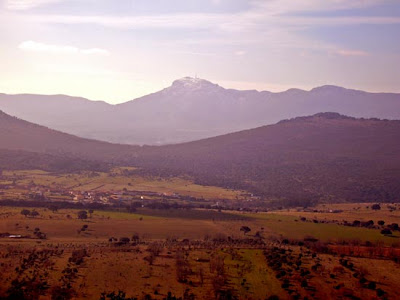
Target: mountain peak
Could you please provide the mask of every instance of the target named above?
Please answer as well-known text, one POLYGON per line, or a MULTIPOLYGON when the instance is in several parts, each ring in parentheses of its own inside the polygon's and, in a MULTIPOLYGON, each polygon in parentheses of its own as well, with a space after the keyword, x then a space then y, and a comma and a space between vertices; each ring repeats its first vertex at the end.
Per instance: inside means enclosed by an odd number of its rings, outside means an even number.
POLYGON ((351 120, 355 120, 355 118, 354 117, 350 117, 336 112, 323 112, 315 114, 311 117, 314 117, 326 119, 330 119, 345 120, 343 119, 351 120))
POLYGON ((207 81, 207 80, 196 77, 193 77, 187 76, 182 78, 181 78, 174 81, 173 84, 197 84, 205 82, 210 83, 212 82, 207 81))
POLYGON ((173 88, 177 88, 194 89, 199 89, 205 87, 210 87, 215 86, 213 87, 218 87, 218 85, 204 79, 199 78, 195 77, 196 78, 190 77, 183 77, 183 78, 175 80, 172 85, 173 88))
POLYGON ((324 85, 312 89, 311 92, 315 92, 330 93, 346 91, 348 89, 339 86, 331 85, 324 85))

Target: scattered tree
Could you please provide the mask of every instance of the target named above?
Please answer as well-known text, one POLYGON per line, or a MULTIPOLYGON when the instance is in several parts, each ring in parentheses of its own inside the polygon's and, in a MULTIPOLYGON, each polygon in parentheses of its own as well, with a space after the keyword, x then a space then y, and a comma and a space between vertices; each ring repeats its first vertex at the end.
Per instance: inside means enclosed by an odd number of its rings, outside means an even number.
POLYGON ((381 208, 382 207, 378 204, 373 204, 371 207, 372 210, 380 210, 381 208))
POLYGON ((32 210, 34 211, 30 212, 30 216, 34 217, 34 218, 40 215, 36 210, 32 210))
POLYGON ((133 235, 131 239, 133 242, 138 242, 140 238, 139 236, 140 235, 136 233, 134 234, 133 235))
POLYGON ((127 237, 121 237, 119 240, 120 243, 126 244, 130 242, 130 239, 127 237))
POLYGON ((21 212, 21 214, 25 216, 26 218, 29 214, 30 216, 30 211, 26 209, 23 209, 21 212))
POLYGON ((392 231, 390 229, 386 228, 382 230, 381 229, 381 234, 386 235, 391 235, 392 233, 392 231))
POLYGON ((243 226, 240 228, 241 229, 239 230, 244 232, 244 236, 245 235, 252 230, 247 226, 243 226))
POLYGON ((81 211, 80 211, 77 213, 78 217, 78 219, 86 219, 88 218, 87 213, 87 212, 83 210, 81 211))
POLYGON ((54 213, 58 211, 58 207, 55 205, 51 205, 50 204, 49 209, 54 213))

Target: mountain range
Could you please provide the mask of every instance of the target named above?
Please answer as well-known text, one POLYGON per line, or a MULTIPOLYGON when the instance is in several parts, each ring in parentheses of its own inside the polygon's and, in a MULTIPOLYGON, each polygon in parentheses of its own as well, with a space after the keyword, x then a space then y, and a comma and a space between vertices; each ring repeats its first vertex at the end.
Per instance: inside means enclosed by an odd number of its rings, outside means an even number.
POLYGON ((277 199, 282 203, 295 205, 323 201, 329 202, 348 201, 398 201, 400 197, 400 155, 400 121, 391 120, 365 119, 344 116, 336 113, 320 113, 310 116, 281 121, 275 124, 201 140, 174 145, 156 146, 136 146, 116 144, 81 138, 60 132, 16 118, 0 112, 0 168, 22 169, 27 168, 37 168, 55 171, 67 171, 83 169, 102 170, 114 165, 127 165, 140 167, 140 172, 151 175, 162 176, 189 176, 201 184, 248 190, 267 199, 277 199))
POLYGON ((117 105, 113 105, 100 101, 92 101, 82 98, 59 95, 50 96, 25 94, 17 95, 0 94, 0 109, 9 114, 34 123, 82 137, 116 143, 141 145, 145 144, 152 145, 174 144, 202 139, 279 122, 283 119, 329 111, 360 118, 400 119, 400 94, 388 93, 370 93, 333 86, 323 86, 308 91, 293 89, 278 93, 265 91, 259 92, 254 90, 244 91, 227 89, 203 79, 186 77, 175 81, 170 87, 155 93, 117 105))

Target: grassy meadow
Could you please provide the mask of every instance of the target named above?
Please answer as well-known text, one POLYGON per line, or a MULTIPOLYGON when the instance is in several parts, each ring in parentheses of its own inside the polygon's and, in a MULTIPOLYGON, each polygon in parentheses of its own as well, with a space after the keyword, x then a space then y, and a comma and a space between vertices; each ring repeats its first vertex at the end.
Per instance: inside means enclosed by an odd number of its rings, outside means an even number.
MULTIPOLYGON (((120 192, 124 190, 129 191, 150 191, 158 193, 173 194, 177 194, 199 198, 224 199, 236 199, 241 197, 241 191, 230 190, 218 187, 194 184, 190 179, 177 177, 165 179, 160 177, 135 175, 133 168, 116 168, 109 173, 99 172, 82 172, 67 174, 52 173, 39 170, 29 170, 3 171, 3 175, 6 179, 0 180, 0 183, 5 185, 14 183, 19 186, 27 186, 31 184, 39 186, 55 188, 59 188, 74 191, 120 192), (124 173, 124 170, 134 173, 124 173)), ((25 190, 16 188, 12 190, 14 197, 20 194, 25 190)))

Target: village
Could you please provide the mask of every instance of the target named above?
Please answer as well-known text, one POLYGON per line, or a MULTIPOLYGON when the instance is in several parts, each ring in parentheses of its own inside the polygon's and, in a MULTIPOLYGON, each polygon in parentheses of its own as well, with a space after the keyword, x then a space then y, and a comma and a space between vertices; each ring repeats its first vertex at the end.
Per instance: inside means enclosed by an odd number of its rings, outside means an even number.
POLYGON ((44 172, 26 171, 10 171, 0 173, 0 200, 7 201, 32 201, 36 203, 54 203, 96 207, 102 206, 109 207, 128 207, 132 210, 146 207, 155 209, 176 208, 194 208, 236 210, 243 211, 267 210, 263 205, 263 199, 259 196, 243 191, 229 191, 214 187, 197 186, 181 180, 173 180, 160 183, 154 179, 145 178, 145 184, 134 184, 141 179, 127 172, 117 173, 114 169, 112 175, 90 172, 82 174, 52 174, 44 172), (193 187, 200 191, 185 191, 193 187), (134 178, 133 182, 128 182, 132 176, 134 178))

